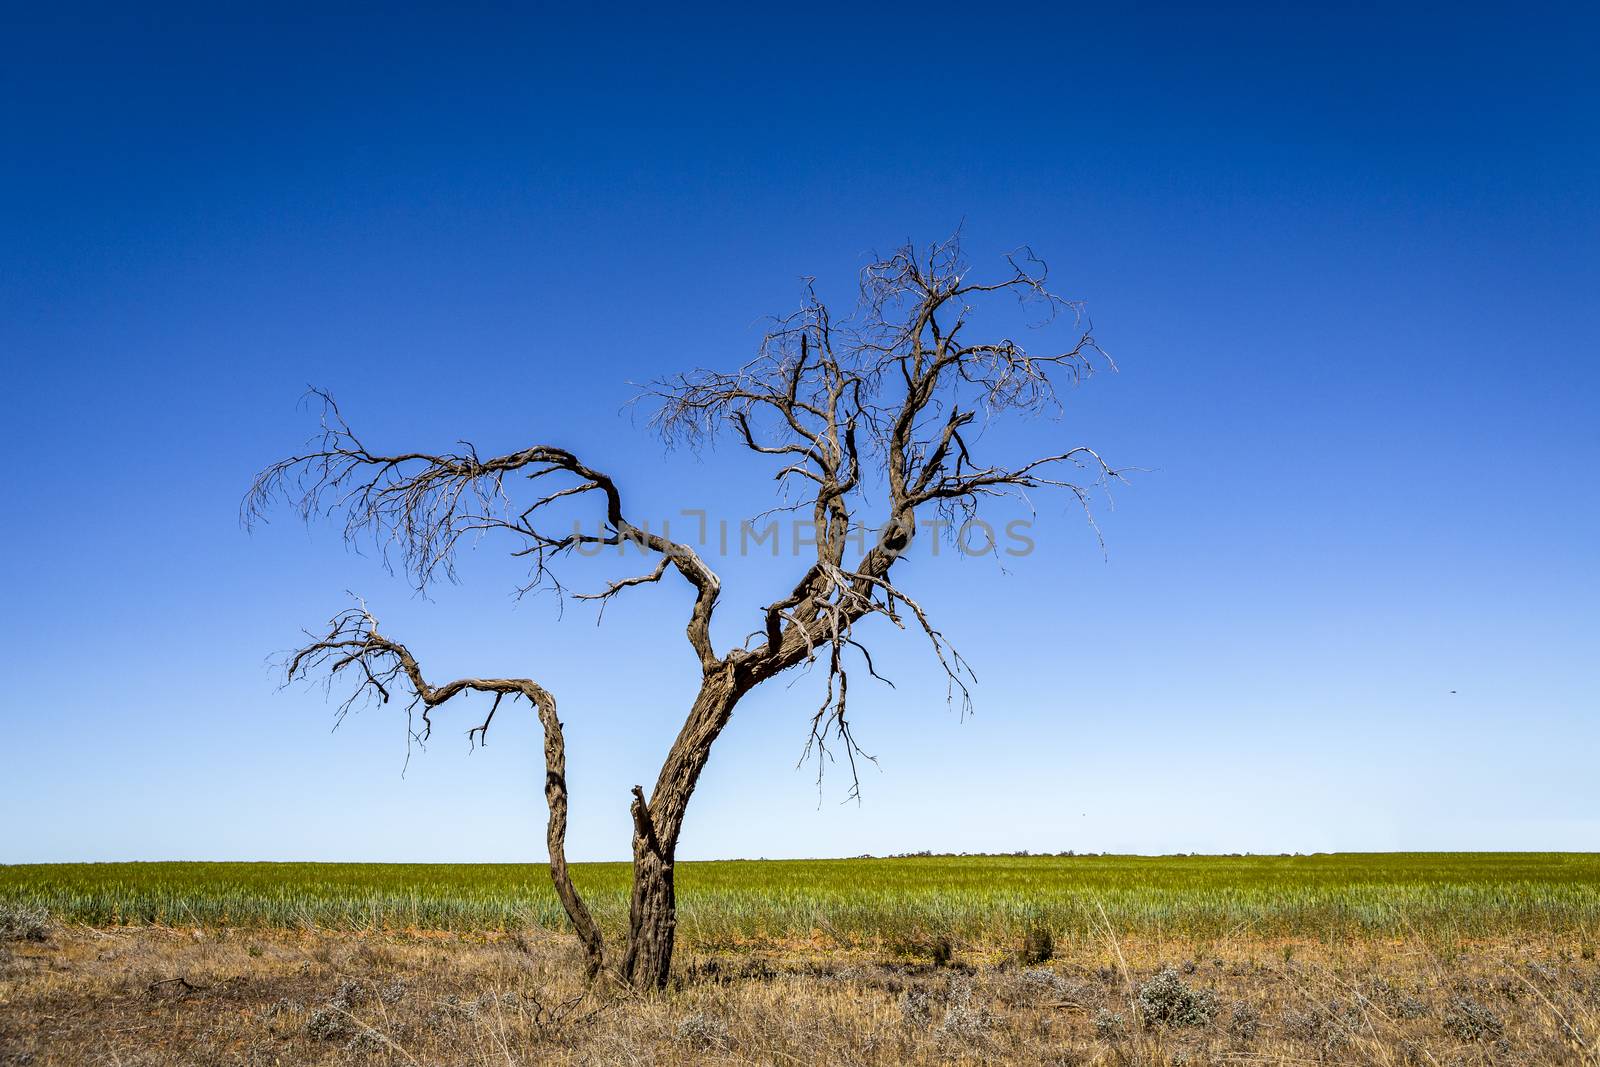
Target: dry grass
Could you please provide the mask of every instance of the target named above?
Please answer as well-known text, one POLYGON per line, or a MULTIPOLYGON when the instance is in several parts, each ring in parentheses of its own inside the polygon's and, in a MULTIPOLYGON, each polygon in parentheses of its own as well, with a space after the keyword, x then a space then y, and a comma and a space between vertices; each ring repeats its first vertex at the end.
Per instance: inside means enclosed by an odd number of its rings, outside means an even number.
POLYGON ((285 1064, 925 1064, 1557 1064, 1600 1063, 1600 967, 1573 942, 1519 937, 1441 947, 1437 942, 1364 940, 1335 944, 1256 939, 1197 942, 1116 939, 1072 943, 1046 963, 1023 967, 1007 949, 958 946, 948 967, 887 952, 815 950, 803 943, 713 954, 683 953, 673 990, 643 999, 607 987, 581 988, 571 939, 537 930, 518 936, 99 928, 58 928, 45 940, 0 944, 0 1064, 285 1064))

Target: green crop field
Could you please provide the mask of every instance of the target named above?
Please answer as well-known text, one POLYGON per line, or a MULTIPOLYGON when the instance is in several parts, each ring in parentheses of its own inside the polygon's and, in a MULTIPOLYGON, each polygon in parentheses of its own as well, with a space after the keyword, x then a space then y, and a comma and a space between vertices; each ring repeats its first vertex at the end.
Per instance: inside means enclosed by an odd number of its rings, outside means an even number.
MULTIPOLYGON (((1002 943, 1030 926, 1043 926, 1066 938, 1122 935, 1191 937, 1284 936, 1327 938, 1405 936, 1422 931, 1468 937, 1513 933, 1594 935, 1600 928, 1600 854, 1446 854, 1435 853, 1244 857, 923 857, 851 860, 682 862, 677 870, 681 933, 691 943, 710 947, 754 940, 823 937, 842 944, 942 933, 974 943, 1002 943)), ((504 864, 121 863, 0 866, 0 900, 44 904, 62 921, 101 924, 215 925, 499 931, 539 924, 559 929, 564 923, 544 866, 504 864)), ((603 924, 617 928, 626 921, 628 867, 618 864, 577 864, 574 876, 603 924)))

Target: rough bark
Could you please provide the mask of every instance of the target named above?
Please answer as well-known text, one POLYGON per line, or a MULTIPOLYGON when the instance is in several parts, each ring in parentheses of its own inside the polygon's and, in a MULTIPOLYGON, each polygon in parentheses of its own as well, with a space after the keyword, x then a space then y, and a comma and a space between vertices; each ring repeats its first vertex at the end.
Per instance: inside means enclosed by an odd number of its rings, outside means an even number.
POLYGON ((633 852, 633 878, 627 947, 619 973, 624 981, 641 988, 660 988, 667 983, 675 944, 676 916, 673 862, 654 830, 641 788, 635 786, 633 852))
POLYGON ((584 948, 586 977, 592 979, 604 965, 603 937, 571 879, 564 851, 568 806, 565 776, 565 742, 554 699, 547 691, 534 685, 541 697, 534 702, 543 728, 546 769, 545 793, 548 808, 547 839, 550 872, 556 892, 584 948))
POLYGON ((633 880, 627 948, 619 973, 624 980, 639 988, 661 988, 668 979, 675 940, 676 918, 674 875, 675 853, 687 805, 715 741, 730 718, 741 691, 732 667, 707 675, 683 727, 664 762, 653 793, 647 802, 641 787, 634 787, 633 814, 633 880))

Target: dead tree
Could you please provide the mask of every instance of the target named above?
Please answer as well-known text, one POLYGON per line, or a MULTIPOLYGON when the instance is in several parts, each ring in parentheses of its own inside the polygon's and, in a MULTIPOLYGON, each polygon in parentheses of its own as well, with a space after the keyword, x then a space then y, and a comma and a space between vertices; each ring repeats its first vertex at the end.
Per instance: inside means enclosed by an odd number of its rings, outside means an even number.
POLYGON ((877 676, 860 625, 874 615, 921 632, 947 677, 952 698, 967 704, 971 672, 921 606, 894 577, 895 566, 934 515, 950 527, 972 518, 988 498, 1046 488, 1062 489, 1086 506, 1093 488, 1119 476, 1093 449, 1078 445, 1014 463, 983 454, 982 427, 1003 415, 1037 415, 1058 407, 1057 388, 1080 379, 1104 359, 1080 307, 1047 289, 1045 265, 1022 248, 995 278, 974 281, 954 239, 924 250, 905 246, 861 271, 858 307, 837 323, 809 283, 800 310, 774 323, 753 360, 730 372, 698 370, 654 383, 644 396, 665 439, 692 444, 722 434, 773 464, 787 504, 814 523, 815 556, 792 583, 752 616, 752 632, 740 645, 719 652, 710 632, 720 593, 719 577, 691 545, 656 532, 631 512, 614 480, 564 448, 542 444, 487 458, 468 445, 455 452, 376 452, 368 449, 324 393, 323 431, 307 451, 270 466, 258 476, 243 506, 247 523, 284 498, 305 518, 341 516, 347 540, 374 537, 420 587, 453 574, 455 551, 465 538, 507 534, 530 569, 526 589, 563 587, 553 565, 563 557, 633 544, 655 559, 653 567, 581 597, 602 602, 675 573, 691 596, 685 633, 698 667, 699 689, 650 793, 633 787, 633 875, 629 927, 619 955, 612 955, 568 873, 564 855, 567 803, 564 739, 553 696, 524 677, 429 680, 410 649, 383 634, 364 604, 338 614, 326 631, 288 658, 288 681, 318 673, 355 682, 351 699, 405 694, 426 738, 435 709, 468 690, 493 695, 487 717, 469 733, 481 738, 503 703, 526 700, 544 728, 550 869, 558 896, 586 952, 590 976, 605 968, 637 988, 661 987, 668 979, 675 937, 674 856, 689 801, 714 744, 746 692, 802 663, 823 663, 823 697, 811 715, 806 749, 826 760, 830 744, 847 758, 855 793, 856 745, 847 713, 850 676, 857 666, 877 676), (1065 345, 1036 353, 1008 337, 976 336, 975 319, 988 300, 1018 298, 1037 318, 1070 324, 1065 345), (559 501, 598 504, 593 532, 556 529, 550 509, 559 501))

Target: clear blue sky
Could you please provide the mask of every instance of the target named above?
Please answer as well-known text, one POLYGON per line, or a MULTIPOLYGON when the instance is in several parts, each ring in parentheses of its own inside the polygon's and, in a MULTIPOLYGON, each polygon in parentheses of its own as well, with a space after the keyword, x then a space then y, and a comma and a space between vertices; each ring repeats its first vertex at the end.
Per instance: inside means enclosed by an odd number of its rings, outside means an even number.
MULTIPOLYGON (((686 858, 942 850, 1600 849, 1600 648, 1599 83, 1595 19, 1557 8, 1292 16, 1235 5, 1221 12, 1103 14, 1057 6, 892 14, 790 7, 777 14, 398 14, 219 19, 205 10, 50 16, 7 8, 0 66, 0 349, 7 377, 0 630, 0 861, 202 858, 513 860, 543 858, 537 724, 519 714, 471 754, 462 733, 482 705, 442 713, 435 742, 409 764, 400 712, 371 708, 331 734, 332 709, 316 690, 279 692, 265 659, 360 592, 433 673, 532 673, 558 694, 569 728, 575 859, 625 857, 628 787, 651 781, 697 679, 681 633, 681 589, 644 590, 606 612, 512 598, 501 544, 467 558, 463 584, 424 602, 324 526, 240 531, 236 506, 254 470, 299 445, 313 426, 296 402, 308 383, 332 389, 370 440, 399 448, 557 444, 585 450, 654 515, 691 503, 745 515, 768 505, 766 473, 732 452, 666 455, 625 407, 633 382, 690 365, 733 366, 750 354, 763 316, 793 307, 804 274, 842 300, 869 250, 964 230, 978 264, 1023 241, 1045 255, 1122 367, 1071 394, 1064 423, 1039 430, 1148 469, 1101 515, 1108 555, 1063 502, 1041 508, 1039 551, 1002 572, 989 560, 919 565, 913 584, 978 670, 977 717, 958 723, 919 642, 883 627, 881 660, 900 688, 857 692, 858 732, 882 765, 865 773, 862 805, 842 804, 845 782, 794 769, 818 679, 771 687, 744 703, 713 757, 680 845, 686 858)), ((723 643, 791 572, 730 564, 723 643)))

